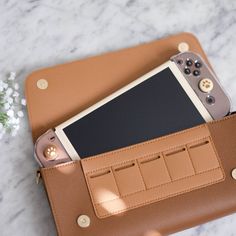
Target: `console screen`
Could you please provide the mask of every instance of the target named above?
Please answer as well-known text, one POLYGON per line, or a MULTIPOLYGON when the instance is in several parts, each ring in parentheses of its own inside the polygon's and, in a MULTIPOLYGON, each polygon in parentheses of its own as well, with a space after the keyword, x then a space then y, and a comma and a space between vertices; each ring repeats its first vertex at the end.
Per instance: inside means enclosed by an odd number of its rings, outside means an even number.
POLYGON ((62 129, 81 158, 99 154, 152 139, 198 125, 205 122, 201 115, 187 95, 169 68, 167 68, 147 80, 136 86, 95 110, 89 114, 66 127, 62 129))

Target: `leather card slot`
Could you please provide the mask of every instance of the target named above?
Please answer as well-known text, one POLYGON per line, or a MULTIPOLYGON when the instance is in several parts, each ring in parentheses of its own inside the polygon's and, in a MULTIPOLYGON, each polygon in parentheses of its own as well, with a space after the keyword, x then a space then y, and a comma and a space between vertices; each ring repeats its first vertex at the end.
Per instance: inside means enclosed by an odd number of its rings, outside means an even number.
POLYGON ((145 184, 147 188, 148 189, 152 188, 156 186, 170 182, 171 180, 167 169, 165 163, 163 156, 160 154, 150 157, 139 160, 139 164, 140 168, 145 184))
POLYGON ((143 160, 138 163, 143 164, 154 161, 161 158, 161 156, 159 155, 157 156, 155 156, 150 158, 150 157, 143 160))
POLYGON ((202 140, 204 141, 194 143, 188 146, 189 150, 189 154, 192 160, 193 165, 195 170, 196 170, 196 173, 200 173, 211 169, 218 168, 219 166, 219 162, 217 158, 217 156, 212 143, 211 144, 210 140, 202 140))
POLYGON ((99 203, 107 201, 113 200, 119 197, 119 192, 116 184, 115 179, 111 170, 109 169, 101 171, 98 171, 100 172, 90 174, 87 179, 89 184, 90 190, 95 203, 99 203))
POLYGON ((186 148, 184 147, 179 149, 178 149, 169 153, 164 154, 167 156, 168 156, 176 154, 182 152, 186 151, 186 148))
POLYGON ((190 176, 195 174, 195 172, 190 158, 188 152, 187 148, 184 146, 172 151, 165 152, 164 155, 165 160, 167 167, 168 170, 172 180, 176 180, 190 176))
POLYGON ((91 174, 90 178, 94 178, 104 175, 108 174, 112 171, 108 170, 106 171, 92 175, 91 174))
POLYGON ((200 146, 205 145, 209 143, 208 139, 207 141, 202 142, 189 146, 189 149, 194 148, 196 148, 200 146))
POLYGON ((138 166, 136 162, 131 162, 131 163, 119 165, 120 166, 113 167, 114 174, 119 191, 122 196, 124 196, 140 191, 145 190, 145 186, 143 181, 141 173, 138 166))
POLYGON ((130 163, 130 164, 116 168, 113 170, 118 171, 128 168, 135 166, 135 163, 130 163))

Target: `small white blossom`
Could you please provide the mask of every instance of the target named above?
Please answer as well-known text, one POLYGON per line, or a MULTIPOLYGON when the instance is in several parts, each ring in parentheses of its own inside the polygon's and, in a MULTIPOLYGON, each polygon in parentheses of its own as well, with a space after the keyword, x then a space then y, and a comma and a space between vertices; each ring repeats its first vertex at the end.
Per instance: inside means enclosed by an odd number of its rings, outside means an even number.
POLYGON ((11 72, 9 77, 8 80, 14 80, 16 76, 16 73, 15 72, 11 72))
POLYGON ((23 116, 24 118, 24 114, 23 111, 18 111, 17 113, 18 117, 22 118, 23 116))
POLYGON ((9 110, 8 109, 7 114, 9 117, 13 117, 14 115, 14 111, 13 110, 9 110))
POLYGON ((6 95, 9 96, 13 93, 13 89, 12 88, 8 88, 6 91, 6 95))
POLYGON ((16 118, 13 116, 9 118, 9 124, 14 125, 18 125, 20 122, 19 116, 18 118, 16 118))
POLYGON ((19 103, 19 97, 15 97, 14 100, 16 103, 19 103))
POLYGON ((24 117, 23 106, 26 106, 26 100, 21 98, 19 91, 18 93, 19 88, 19 84, 14 81, 16 76, 15 72, 11 72, 9 76, 6 80, 0 80, 0 94, 1 92, 0 101, 0 116, 1 120, 0 121, 0 140, 5 133, 10 133, 14 137, 17 133, 20 127, 20 120, 24 117))
POLYGON ((21 99, 21 104, 24 106, 26 106, 26 100, 25 99, 21 99))
POLYGON ((3 92, 4 88, 3 82, 0 80, 0 92, 3 92))
POLYGON ((4 82, 3 83, 3 88, 6 89, 8 88, 8 84, 4 82))
POLYGON ((14 91, 12 95, 14 97, 19 97, 19 93, 16 91, 14 91))
POLYGON ((20 128, 20 124, 16 124, 18 125, 14 125, 14 129, 18 131, 20 128))
POLYGON ((7 110, 11 109, 10 108, 10 104, 9 103, 5 103, 4 105, 4 109, 7 110))
POLYGON ((7 97, 6 100, 9 104, 12 104, 14 101, 12 97, 7 97))
POLYGON ((19 84, 17 83, 14 84, 14 89, 17 90, 19 89, 19 84))
POLYGON ((16 73, 14 72, 10 72, 10 76, 15 77, 16 77, 16 73))

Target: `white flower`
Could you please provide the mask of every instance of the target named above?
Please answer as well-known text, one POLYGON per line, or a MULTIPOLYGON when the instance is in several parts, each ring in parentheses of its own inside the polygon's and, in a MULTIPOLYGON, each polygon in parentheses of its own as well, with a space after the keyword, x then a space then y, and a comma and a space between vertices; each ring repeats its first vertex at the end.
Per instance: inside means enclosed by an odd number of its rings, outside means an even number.
POLYGON ((5 103, 4 105, 4 109, 7 110, 11 109, 10 108, 10 104, 9 103, 5 103))
POLYGON ((11 72, 9 77, 8 80, 14 80, 16 76, 16 73, 15 72, 11 72))
POLYGON ((15 77, 16 77, 16 73, 14 72, 10 72, 10 76, 15 77))
POLYGON ((9 124, 13 126, 14 128, 14 125, 18 125, 20 123, 20 119, 18 118, 16 118, 13 116, 9 118, 8 123, 9 124))
POLYGON ((17 130, 18 131, 20 127, 20 125, 18 124, 13 126, 15 130, 17 130))
POLYGON ((3 116, 3 120, 1 124, 0 122, 0 139, 5 133, 9 133, 13 136, 16 135, 20 127, 20 120, 23 116, 24 118, 24 113, 22 109, 26 104, 26 100, 21 98, 21 96, 19 92, 18 93, 19 88, 19 84, 18 83, 14 81, 16 76, 15 72, 11 72, 8 78, 4 80, 0 80, 0 91, 1 95, 0 98, 0 102, 2 105, 0 109, 1 116, 2 114, 3 116))
POLYGON ((3 88, 6 89, 8 88, 8 84, 4 82, 3 83, 3 88))
POLYGON ((17 112, 18 117, 23 118, 21 117, 25 117, 24 116, 23 110, 22 112, 21 110, 17 112))
POLYGON ((12 110, 8 110, 7 113, 8 116, 10 117, 14 117, 14 111, 12 110))
POLYGON ((11 88, 7 88, 6 93, 7 96, 9 96, 13 93, 13 89, 11 88))
POLYGON ((17 118, 15 120, 15 125, 16 123, 18 127, 19 126, 20 120, 21 119, 17 118))
POLYGON ((24 106, 26 106, 26 99, 22 98, 24 99, 21 99, 21 104, 24 106))
POLYGON ((17 83, 14 84, 14 89, 17 90, 19 89, 19 84, 17 83))
POLYGON ((9 104, 12 104, 13 102, 13 98, 11 97, 7 97, 6 100, 9 104))
POLYGON ((16 103, 19 103, 19 97, 15 97, 14 99, 16 103))
POLYGON ((4 89, 4 85, 2 80, 0 80, 0 91, 1 93, 4 89))
POLYGON ((14 97, 19 97, 19 93, 17 91, 13 91, 15 92, 11 95, 14 97))

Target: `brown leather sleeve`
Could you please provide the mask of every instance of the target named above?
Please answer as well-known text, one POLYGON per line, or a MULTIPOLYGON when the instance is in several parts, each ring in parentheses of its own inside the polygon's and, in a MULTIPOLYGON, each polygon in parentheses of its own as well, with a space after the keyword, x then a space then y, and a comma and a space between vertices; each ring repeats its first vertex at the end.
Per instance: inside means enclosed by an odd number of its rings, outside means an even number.
MULTIPOLYGON (((232 116, 221 121, 208 124, 153 141, 117 151, 98 157, 92 157, 85 161, 72 162, 52 168, 41 169, 41 172, 59 235, 64 236, 85 235, 119 236, 123 235, 134 236, 155 236, 159 233, 166 234, 190 227, 236 211, 235 188, 236 181, 230 176, 231 171, 236 165, 236 117, 232 116), (88 215, 91 219, 90 227, 81 229, 76 222, 78 216, 83 214, 88 215), (100 194, 100 188, 104 188, 110 190, 105 196, 100 194), (152 176, 158 174, 158 179, 152 176)), ((166 61, 173 55, 177 53, 178 44, 182 42, 188 43, 191 51, 198 53, 207 61, 206 57, 198 41, 192 34, 183 33, 168 38, 141 45, 135 47, 37 71, 32 73, 26 80, 26 94, 29 118, 34 140, 48 129, 57 125, 149 71, 166 61), (49 88, 42 90, 36 86, 39 79, 46 79, 49 88)))
MULTIPOLYGON (((235 198, 236 190, 236 181, 231 176, 232 169, 236 167, 236 115, 232 115, 220 121, 215 121, 206 125, 199 126, 189 130, 165 137, 140 144, 134 146, 134 151, 126 148, 108 154, 108 159, 104 156, 97 156, 91 158, 82 164, 83 169, 80 161, 72 162, 51 168, 43 169, 41 171, 55 219, 59 235, 81 235, 126 236, 146 236, 171 233, 191 227, 233 212, 236 210, 236 202, 235 198), (170 189, 159 188, 157 192, 160 195, 168 192, 167 196, 132 208, 127 207, 127 204, 133 204, 133 202, 125 201, 126 209, 118 213, 111 212, 113 208, 105 207, 102 212, 95 208, 94 202, 106 202, 110 196, 105 194, 103 197, 95 199, 86 182, 86 174, 93 172, 94 169, 99 170, 104 167, 116 165, 113 160, 123 161, 124 156, 129 161, 135 158, 142 159, 157 151, 159 153, 169 147, 182 145, 188 143, 202 149, 199 153, 193 164, 196 173, 183 173, 185 167, 189 168, 185 161, 175 165, 176 168, 173 173, 186 175, 172 181, 178 184, 177 191, 169 185, 170 189), (88 215, 91 219, 91 225, 85 229, 80 228, 76 222, 77 218, 83 214, 88 215), (201 145, 195 145, 197 140, 197 144, 202 144, 202 139, 206 141, 206 137, 210 141, 212 146, 216 152, 212 157, 214 159, 209 158, 210 149, 203 150, 201 145), (203 173, 211 173, 196 181, 190 178, 201 175, 203 173), (186 182, 182 182, 186 176, 190 176, 189 183, 185 186, 186 182), (109 214, 102 218, 98 217, 104 212, 105 208, 109 214), (177 171, 178 168, 182 168, 180 172, 177 171), (218 175, 215 171, 219 170, 218 175)), ((127 182, 132 181, 136 187, 137 178, 134 175, 132 179, 126 179, 127 182)), ((111 181, 108 180, 103 182, 104 191, 111 181)), ((112 206, 115 208, 119 207, 119 202, 112 206)), ((116 194, 116 190, 107 188, 112 192, 116 194)), ((141 200, 145 200, 150 196, 146 196, 141 200)), ((161 187, 161 182, 155 184, 161 187)), ((139 201, 138 197, 133 201, 139 201)), ((136 192, 140 193, 141 189, 136 192)))

